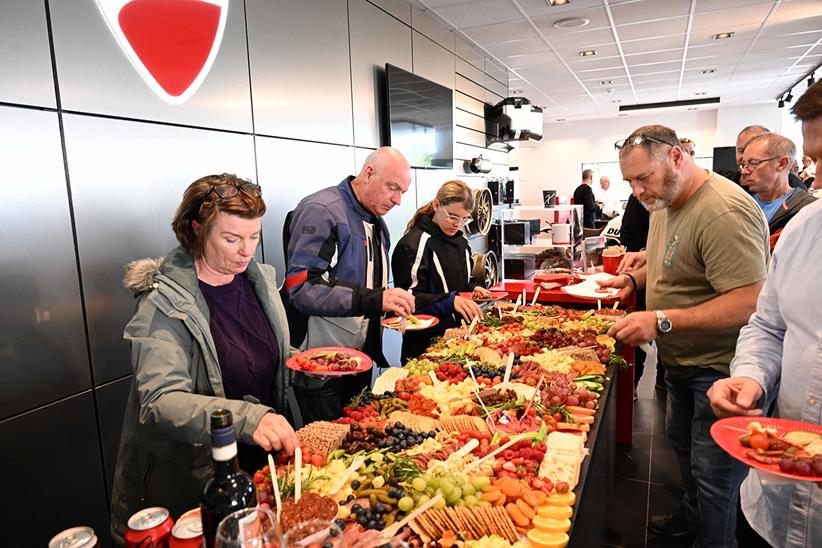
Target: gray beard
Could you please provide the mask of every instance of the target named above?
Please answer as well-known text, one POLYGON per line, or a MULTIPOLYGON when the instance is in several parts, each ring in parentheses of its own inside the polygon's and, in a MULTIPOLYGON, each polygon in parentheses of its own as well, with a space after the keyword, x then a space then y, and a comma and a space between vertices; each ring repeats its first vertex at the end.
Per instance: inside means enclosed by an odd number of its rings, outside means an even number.
POLYGON ((663 189, 660 196, 646 200, 640 200, 640 202, 647 211, 651 212, 661 210, 670 206, 679 192, 682 181, 677 179, 673 172, 668 171, 665 176, 663 189))

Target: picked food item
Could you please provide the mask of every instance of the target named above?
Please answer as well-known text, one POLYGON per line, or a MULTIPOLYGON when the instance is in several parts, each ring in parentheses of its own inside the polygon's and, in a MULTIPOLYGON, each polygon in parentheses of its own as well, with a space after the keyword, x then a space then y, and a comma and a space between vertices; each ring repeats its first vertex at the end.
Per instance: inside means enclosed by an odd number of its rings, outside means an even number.
POLYGON ((467 540, 476 540, 489 535, 496 535, 512 543, 519 541, 520 535, 505 509, 500 506, 488 507, 481 506, 477 507, 449 507, 439 510, 429 510, 410 522, 411 528, 426 542, 443 538, 446 534, 461 533, 467 540))
POLYGON ((619 245, 614 245, 610 246, 606 246, 601 255, 606 256, 616 256, 623 255, 626 251, 625 246, 619 245))
POLYGON ((427 315, 409 315, 403 324, 403 318, 399 317, 394 317, 385 319, 381 322, 384 327, 404 331, 412 331, 426 329, 439 323, 439 319, 433 316, 427 315))
POLYGON ((296 432, 301 447, 305 448, 309 448, 316 454, 325 455, 339 448, 343 440, 350 430, 350 426, 346 424, 340 424, 323 421, 315 421, 303 427, 296 432))
POLYGON ((619 319, 620 319, 626 315, 626 312, 623 310, 608 308, 603 308, 595 310, 594 315, 598 318, 608 322, 614 322, 619 319))

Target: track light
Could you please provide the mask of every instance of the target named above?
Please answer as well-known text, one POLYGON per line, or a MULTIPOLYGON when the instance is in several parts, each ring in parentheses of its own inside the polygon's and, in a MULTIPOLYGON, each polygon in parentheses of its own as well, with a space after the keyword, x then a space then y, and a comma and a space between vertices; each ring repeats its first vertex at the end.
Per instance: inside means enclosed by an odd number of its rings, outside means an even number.
POLYGON ((784 98, 782 97, 780 97, 778 101, 778 108, 784 108, 785 104, 784 98))
POLYGON ((788 103, 792 101, 793 97, 792 92, 792 90, 789 90, 787 94, 784 98, 784 101, 788 103))
POLYGON ((812 72, 807 81, 808 87, 812 86, 814 84, 815 80, 815 72, 812 72))

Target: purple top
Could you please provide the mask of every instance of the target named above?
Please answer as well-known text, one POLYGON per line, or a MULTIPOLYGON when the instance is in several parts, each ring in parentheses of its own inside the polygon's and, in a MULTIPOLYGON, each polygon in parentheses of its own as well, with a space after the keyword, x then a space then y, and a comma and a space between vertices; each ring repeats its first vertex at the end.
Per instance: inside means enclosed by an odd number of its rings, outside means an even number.
POLYGON ((230 399, 242 399, 248 395, 253 396, 263 404, 272 405, 275 372, 280 360, 278 340, 254 292, 253 287, 245 274, 235 276, 233 281, 225 285, 215 287, 199 280, 199 285, 210 311, 210 327, 217 353, 226 397, 230 399))

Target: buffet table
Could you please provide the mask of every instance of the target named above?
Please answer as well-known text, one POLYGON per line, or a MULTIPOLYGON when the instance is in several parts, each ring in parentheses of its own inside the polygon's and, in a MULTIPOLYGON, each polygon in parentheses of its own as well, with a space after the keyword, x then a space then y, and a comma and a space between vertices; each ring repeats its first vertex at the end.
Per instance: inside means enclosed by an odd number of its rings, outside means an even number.
MULTIPOLYGON (((615 442, 619 444, 631 445, 633 428, 633 404, 634 366, 624 369, 620 368, 610 376, 617 384, 616 403, 616 425, 615 442)), ((537 300, 541 304, 556 304, 568 306, 589 307, 593 304, 591 300, 583 299, 570 295, 558 288, 547 290, 541 288, 537 300)), ((491 289, 493 291, 504 291, 508 293, 509 299, 515 300, 521 295, 524 289, 527 302, 532 300, 536 292, 537 283, 527 280, 507 280, 491 289)), ((619 344, 617 350, 627 363, 633 364, 635 360, 634 346, 619 344)), ((619 303, 618 309, 631 310, 635 307, 635 295, 632 293, 627 300, 619 303)), ((616 300, 612 298, 602 298, 603 305, 612 305, 616 300)))

